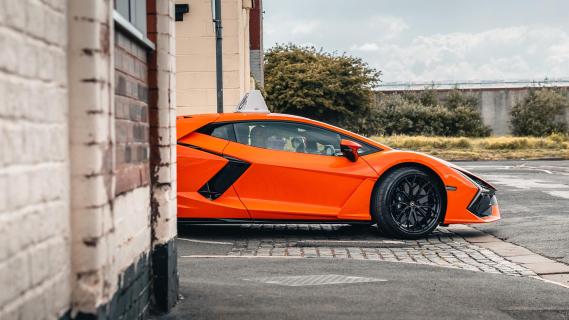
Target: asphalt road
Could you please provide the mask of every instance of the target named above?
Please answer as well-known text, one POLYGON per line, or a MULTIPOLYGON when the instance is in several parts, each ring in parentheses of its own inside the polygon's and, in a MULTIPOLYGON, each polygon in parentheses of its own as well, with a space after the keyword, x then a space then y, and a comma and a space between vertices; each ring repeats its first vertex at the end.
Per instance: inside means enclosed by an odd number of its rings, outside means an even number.
POLYGON ((184 298, 171 314, 159 319, 415 319, 569 319, 569 295, 567 289, 534 279, 411 264, 351 260, 309 259, 225 258, 180 258, 181 293, 184 298), (306 275, 339 275, 365 277, 387 281, 377 282, 290 286, 261 282, 263 277, 305 276, 306 275))
MULTIPOLYGON (((244 257, 227 256, 236 245, 254 236, 262 244, 283 236, 304 239, 336 238, 357 240, 371 231, 355 227, 347 227, 317 232, 311 229, 299 230, 290 234, 288 230, 246 229, 235 227, 209 226, 205 227, 179 228, 180 237, 195 239, 191 241, 178 240, 181 301, 172 313, 158 319, 432 319, 569 319, 569 292, 566 288, 529 277, 519 277, 409 263, 347 259, 244 257), (333 277, 332 275, 370 278, 385 281, 315 285, 287 286, 275 283, 289 276, 310 276, 333 277), (267 277, 279 277, 275 279, 263 279, 267 277)), ((494 161, 490 162, 462 162, 458 164, 487 179, 499 188, 498 194, 503 219, 499 222, 476 227, 500 238, 562 262, 569 263, 569 161, 494 161)))
POLYGON ((461 162, 457 164, 478 174, 482 177, 487 179, 498 188, 498 199, 502 212, 502 220, 496 223, 481 225, 475 227, 499 238, 522 246, 547 257, 569 264, 569 161, 481 161, 477 162, 461 162))

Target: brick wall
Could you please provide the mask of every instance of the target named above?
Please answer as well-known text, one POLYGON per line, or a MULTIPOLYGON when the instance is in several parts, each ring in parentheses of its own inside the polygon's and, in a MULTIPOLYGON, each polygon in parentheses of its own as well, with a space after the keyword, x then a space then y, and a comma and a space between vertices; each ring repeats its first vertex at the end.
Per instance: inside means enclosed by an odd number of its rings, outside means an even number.
POLYGON ((148 155, 149 149, 148 96, 148 77, 147 50, 119 31, 115 33, 114 61, 115 69, 115 127, 116 137, 115 152, 116 173, 117 183, 115 193, 122 194, 142 186, 148 185, 149 181, 148 155))
POLYGON ((177 253, 174 239, 177 233, 176 215, 177 211, 176 198, 177 187, 176 164, 176 77, 174 1, 170 0, 155 0, 156 7, 148 6, 148 14, 155 18, 149 20, 148 30, 150 39, 157 44, 156 49, 151 55, 149 78, 150 115, 151 167, 152 197, 151 201, 152 241, 153 251, 152 258, 154 282, 154 296, 155 308, 166 313, 177 301, 178 290, 177 253))
POLYGON ((156 47, 126 31, 115 19, 112 0, 41 0, 18 1, 0 1, 0 298, 0 319, 70 318, 89 319, 146 318, 154 300, 160 311, 167 311, 175 303, 177 295, 176 253, 173 238, 176 233, 175 133, 173 0, 147 0, 149 17, 154 27, 152 34, 156 47), (151 79, 152 99, 148 98, 151 79))
POLYGON ((66 33, 66 1, 60 0, 48 1, 31 0, 27 1, 0 1, 0 245, 0 319, 18 318, 31 319, 41 315, 51 318, 58 318, 68 310, 70 297, 69 212, 68 200, 69 182, 67 94, 66 33))

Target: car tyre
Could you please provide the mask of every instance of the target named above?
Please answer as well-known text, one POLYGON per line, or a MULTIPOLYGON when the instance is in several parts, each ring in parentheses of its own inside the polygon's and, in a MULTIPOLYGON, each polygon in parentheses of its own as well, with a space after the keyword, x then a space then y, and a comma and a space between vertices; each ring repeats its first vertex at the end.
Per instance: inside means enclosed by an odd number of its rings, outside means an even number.
POLYGON ((405 239, 415 239, 427 236, 437 227, 444 214, 445 206, 444 189, 439 179, 431 173, 418 167, 403 167, 394 170, 379 181, 375 188, 372 197, 372 214, 380 232, 387 235, 405 239))

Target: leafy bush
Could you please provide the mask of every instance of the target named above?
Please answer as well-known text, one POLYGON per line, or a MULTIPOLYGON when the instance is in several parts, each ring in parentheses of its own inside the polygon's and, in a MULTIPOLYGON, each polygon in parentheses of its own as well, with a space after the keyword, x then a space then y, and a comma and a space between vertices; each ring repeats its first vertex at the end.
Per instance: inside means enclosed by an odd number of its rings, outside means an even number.
POLYGON ((265 85, 266 101, 271 111, 299 115, 341 126, 349 130, 364 133, 369 130, 369 120, 373 95, 372 89, 378 84, 380 72, 372 68, 360 58, 343 55, 337 55, 324 52, 313 47, 303 47, 289 44, 287 45, 278 45, 268 50, 265 56, 265 85))
POLYGON ((488 136, 491 130, 483 124, 479 113, 476 108, 478 102, 476 98, 465 95, 457 90, 451 91, 444 101, 440 102, 436 91, 428 88, 418 93, 409 92, 396 96, 382 96, 376 104, 373 90, 379 82, 380 72, 371 67, 360 58, 323 52, 312 47, 305 47, 289 44, 272 47, 265 55, 265 99, 271 111, 299 115, 334 124, 356 132, 368 135, 379 134, 433 135, 454 136, 488 136))
POLYGON ((438 136, 460 136, 481 137, 490 135, 491 130, 483 124, 480 113, 476 108, 477 102, 475 98, 466 96, 457 90, 452 91, 448 96, 444 104, 440 103, 432 93, 428 90, 415 95, 382 95, 376 107, 372 109, 372 127, 376 129, 370 133, 378 135, 392 135, 396 134, 438 136))
POLYGON ((514 106, 511 112, 511 127, 514 135, 523 136, 543 136, 555 133, 569 133, 568 126, 565 114, 569 108, 569 98, 556 90, 550 89, 537 89, 530 91, 527 97, 522 101, 514 106))

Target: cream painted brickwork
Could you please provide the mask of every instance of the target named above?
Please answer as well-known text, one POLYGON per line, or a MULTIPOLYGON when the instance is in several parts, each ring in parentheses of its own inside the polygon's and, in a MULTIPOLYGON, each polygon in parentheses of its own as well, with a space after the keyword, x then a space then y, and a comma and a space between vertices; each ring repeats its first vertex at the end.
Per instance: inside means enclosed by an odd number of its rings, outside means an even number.
POLYGON ((59 318, 68 308, 70 297, 70 234, 68 197, 69 188, 67 76, 66 49, 66 0, 43 1, 31 0, 27 1, 0 1, 0 245, 0 319, 36 319, 42 317, 49 319, 59 318))
POLYGON ((156 215, 153 219, 153 246, 163 244, 175 237, 177 233, 177 222, 176 218, 177 210, 176 195, 177 189, 176 158, 176 46, 174 12, 174 0, 157 0, 156 16, 157 21, 156 40, 156 54, 157 59, 155 88, 150 88, 151 92, 155 95, 156 119, 155 123, 151 123, 151 132, 155 133, 150 136, 157 138, 154 142, 158 147, 158 154, 157 159, 151 157, 152 200, 156 215))
MULTIPOLYGON (((190 12, 184 15, 184 20, 176 22, 176 68, 177 92, 176 90, 177 111, 178 115, 216 112, 215 38, 214 27, 212 21, 212 11, 211 0, 197 0, 190 3, 190 12)), ((224 111, 232 112, 242 96, 252 88, 249 54, 249 11, 251 7, 251 0, 222 0, 223 54, 224 111)), ((180 0, 180 4, 188 2, 180 0)))
MULTIPOLYGON (((148 13, 156 16, 156 32, 149 33, 157 47, 148 70, 148 111, 151 160, 145 164, 152 181, 117 194, 116 157, 116 141, 123 136, 115 131, 115 87, 114 42, 116 29, 113 17, 113 0, 0 0, 0 319, 54 319, 82 314, 93 314, 107 319, 131 309, 140 316, 148 313, 148 305, 133 298, 120 310, 110 304, 121 289, 125 296, 152 296, 152 248, 163 244, 161 254, 170 253, 175 257, 175 248, 168 251, 176 234, 175 71, 174 0, 147 1, 157 7, 148 13), (136 285, 125 284, 129 277, 136 285)), ((176 285, 175 268, 170 268, 170 273, 156 275, 176 285)), ((175 287, 169 293, 174 299, 178 296, 175 287)))
POLYGON ((69 59, 70 115, 73 120, 70 124, 71 172, 71 206, 72 240, 72 278, 73 282, 72 309, 76 311, 95 313, 98 306, 109 300, 117 288, 117 265, 113 263, 115 242, 114 235, 117 219, 113 207, 114 185, 113 164, 114 158, 112 144, 114 138, 113 109, 113 65, 110 51, 113 46, 111 9, 109 1, 99 0, 70 1, 69 16, 69 59))
POLYGON ((78 0, 70 2, 70 42, 69 59, 70 107, 72 120, 71 129, 71 186, 73 191, 71 195, 72 249, 73 256, 72 267, 73 290, 72 299, 73 312, 96 313, 98 307, 109 302, 119 287, 119 276, 128 267, 150 252, 151 240, 150 215, 150 190, 147 185, 114 197, 116 182, 113 141, 116 141, 114 107, 114 67, 113 58, 114 42, 112 12, 112 2, 103 0, 78 0))

